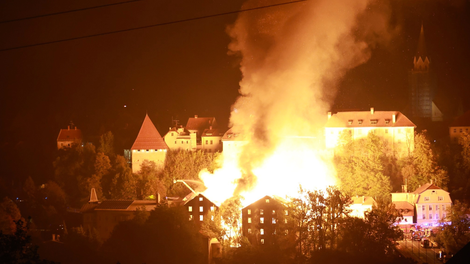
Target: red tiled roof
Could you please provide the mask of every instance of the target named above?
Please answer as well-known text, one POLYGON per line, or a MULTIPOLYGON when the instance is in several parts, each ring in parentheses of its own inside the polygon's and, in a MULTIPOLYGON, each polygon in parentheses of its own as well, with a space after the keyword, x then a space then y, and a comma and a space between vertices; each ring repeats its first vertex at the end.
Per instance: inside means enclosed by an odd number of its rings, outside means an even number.
POLYGON ((80 129, 73 128, 75 129, 61 129, 58 136, 57 141, 64 141, 77 140, 81 140, 82 138, 82 133, 80 129))
POLYGON ((134 143, 131 149, 168 149, 167 145, 164 141, 160 134, 148 116, 146 115, 140 130, 134 143))
POLYGON ((468 126, 470 126, 470 110, 469 110, 455 120, 451 125, 451 127, 468 126))
POLYGON ((194 118, 189 118, 185 128, 188 130, 197 130, 202 132, 203 130, 208 128, 211 126, 216 126, 216 122, 214 117, 192 117, 194 118))
POLYGON ((350 112, 341 112, 333 113, 326 123, 325 127, 389 127, 416 127, 416 125, 412 122, 404 115, 398 111, 373 111, 373 115, 370 111, 352 111, 350 112), (396 121, 397 122, 393 123, 393 115, 397 116, 396 117, 396 121), (359 124, 359 120, 362 120, 362 124, 359 124))
POLYGON ((442 189, 437 186, 431 183, 427 183, 417 188, 413 193, 416 194, 420 194, 425 191, 429 189, 442 189))
POLYGON ((219 137, 224 135, 225 134, 218 129, 205 129, 203 133, 202 134, 203 137, 219 137))

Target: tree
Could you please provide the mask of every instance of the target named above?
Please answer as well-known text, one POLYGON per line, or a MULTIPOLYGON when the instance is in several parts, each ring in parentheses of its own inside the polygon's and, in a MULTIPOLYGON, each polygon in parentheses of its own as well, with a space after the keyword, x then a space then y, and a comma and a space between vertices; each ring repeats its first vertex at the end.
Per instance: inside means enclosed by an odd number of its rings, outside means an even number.
POLYGON ((166 196, 166 188, 162 182, 159 178, 159 171, 156 165, 153 161, 144 160, 141 166, 141 170, 137 174, 137 195, 138 199, 143 199, 152 195, 156 195, 157 193, 163 196, 166 196))
POLYGON ((97 151, 97 153, 102 153, 112 159, 114 159, 115 155, 114 148, 114 136, 111 131, 107 131, 109 132, 104 133, 100 136, 100 140, 99 145, 97 151))
POLYGON ((356 140, 352 140, 352 135, 345 130, 341 135, 340 144, 335 151, 335 163, 338 177, 340 181, 341 188, 349 195, 358 195, 371 196, 377 199, 389 199, 389 194, 392 190, 390 177, 385 174, 385 169, 384 165, 387 159, 386 152, 386 147, 383 140, 373 133, 369 133, 367 137, 356 140))
POLYGON ((15 223, 20 220, 21 220, 21 215, 20 211, 16 205, 12 200, 7 197, 4 197, 1 204, 0 202, 0 231, 5 234, 14 234, 17 230, 15 229, 19 226, 15 223))
MULTIPOLYGON (((102 152, 96 154, 94 165, 94 172, 91 177, 87 179, 86 184, 86 189, 90 191, 93 188, 95 188, 97 195, 99 199, 103 199, 105 197, 103 191, 103 178, 109 178, 109 172, 111 168, 110 160, 108 156, 107 156, 102 152)), ((105 189, 109 189, 110 187, 105 185, 105 189)))
POLYGON ((31 237, 27 235, 27 231, 22 220, 17 220, 19 221, 15 221, 15 232, 12 234, 4 234, 3 231, 0 231, 0 263, 19 263, 42 264, 46 264, 48 263, 53 264, 54 262, 49 261, 40 259, 40 257, 37 251, 37 246, 31 245, 31 237))
POLYGON ((404 178, 404 182, 408 185, 410 190, 416 190, 419 186, 432 181, 436 185, 446 190, 449 179, 447 171, 439 166, 438 167, 437 158, 432 149, 430 142, 427 138, 427 132, 424 131, 415 135, 414 149, 410 157, 405 160, 405 165, 403 166, 402 173, 404 178))
POLYGON ((217 153, 207 153, 200 150, 196 151, 174 150, 169 150, 166 155, 165 166, 161 174, 160 178, 164 184, 170 196, 185 196, 188 192, 187 188, 180 184, 174 184, 173 180, 185 180, 193 189, 203 191, 204 186, 199 177, 201 170, 206 169, 210 172, 212 172, 220 166, 216 161, 219 154, 217 153))
POLYGON ((462 203, 457 200, 451 207, 447 209, 447 218, 440 222, 444 225, 441 231, 437 234, 436 239, 437 242, 443 245, 446 251, 452 254, 454 254, 460 250, 465 245, 470 242, 470 235, 468 230, 470 229, 470 219, 468 216, 469 207, 467 203, 462 203))
POLYGON ((127 163, 126 159, 122 155, 117 155, 115 161, 114 165, 110 172, 111 182, 109 185, 109 190, 104 189, 107 197, 114 199, 136 199, 136 189, 137 179, 135 174, 133 174, 131 169, 127 163))

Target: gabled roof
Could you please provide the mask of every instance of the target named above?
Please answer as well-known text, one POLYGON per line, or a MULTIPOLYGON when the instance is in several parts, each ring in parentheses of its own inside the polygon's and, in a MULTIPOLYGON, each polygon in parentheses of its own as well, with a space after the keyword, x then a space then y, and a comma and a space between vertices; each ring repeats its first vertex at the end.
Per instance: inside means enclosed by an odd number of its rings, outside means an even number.
POLYGON ((470 110, 469 110, 459 117, 453 122, 452 121, 451 127, 468 126, 470 126, 470 110))
MULTIPOLYGON (((185 197, 187 199, 184 203, 184 205, 185 205, 197 198, 201 196, 205 198, 204 199, 208 201, 218 207, 220 205, 217 205, 217 204, 213 202, 204 195, 201 193, 194 193, 192 192, 185 197)), ((184 199, 183 200, 184 202, 184 199)))
POLYGON ((241 134, 237 132, 236 132, 231 128, 227 131, 226 131, 222 138, 222 141, 244 141, 244 140, 241 134))
POLYGON ((106 201, 102 201, 101 204, 94 210, 126 210, 133 202, 133 200, 104 200, 106 201))
POLYGON ((202 134, 202 137, 221 137, 225 134, 223 132, 218 129, 214 128, 210 129, 209 127, 209 129, 205 129, 202 134))
POLYGON ((205 129, 209 128, 212 126, 216 127, 217 123, 216 125, 215 117, 200 117, 196 116, 192 118, 189 118, 185 128, 188 130, 196 130, 201 132, 205 129))
POLYGON ((67 129, 61 129, 58 136, 57 141, 70 141, 81 140, 82 138, 82 134, 81 130, 76 128, 70 129, 70 127, 67 129))
POLYGON ((134 143, 131 148, 132 150, 137 149, 168 149, 168 147, 164 140, 150 119, 147 114, 146 114, 140 130, 134 143))
POLYGON ((333 113, 326 123, 325 127, 331 128, 336 127, 340 128, 344 127, 348 128, 369 127, 416 127, 416 125, 408 119, 405 115, 398 111, 375 111, 361 111, 341 112, 333 113), (394 124, 393 120, 393 115, 395 115, 396 120, 394 124), (362 124, 359 123, 362 119, 362 124))
POLYGON ((355 197, 351 197, 352 203, 353 204, 371 205, 373 205, 377 202, 371 197, 367 196, 357 196, 355 197))
POLYGON ((412 193, 416 194, 420 194, 427 190, 434 189, 438 189, 442 190, 442 189, 435 185, 431 183, 427 183, 423 185, 418 188, 413 192, 412 193))
POLYGON ((286 201, 282 198, 281 197, 273 196, 271 196, 267 195, 263 197, 248 205, 241 209, 243 210, 249 207, 254 206, 254 204, 256 204, 264 200, 269 199, 279 204, 284 205, 286 201))
POLYGON ((402 210, 403 217, 404 216, 414 216, 414 209, 413 205, 406 201, 394 201, 392 202, 395 206, 395 209, 398 210, 402 210))

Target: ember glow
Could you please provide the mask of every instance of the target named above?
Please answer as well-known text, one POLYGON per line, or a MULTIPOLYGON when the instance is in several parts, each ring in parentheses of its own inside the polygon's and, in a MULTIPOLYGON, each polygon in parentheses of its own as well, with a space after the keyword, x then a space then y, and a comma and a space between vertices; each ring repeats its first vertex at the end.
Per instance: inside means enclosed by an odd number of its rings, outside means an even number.
MULTIPOLYGON (((229 53, 241 57, 240 67, 243 77, 240 83, 240 96, 233 106, 231 117, 232 132, 240 136, 229 143, 239 146, 227 148, 224 141, 223 166, 213 174, 201 172, 200 176, 207 188, 205 195, 214 201, 220 203, 231 196, 240 194, 246 199, 242 202, 246 205, 265 195, 295 196, 301 184, 304 189, 324 188, 335 183, 335 173, 329 161, 321 155, 324 143, 322 133, 327 112, 336 93, 336 85, 346 71, 369 60, 371 47, 388 39, 390 35, 387 30, 388 7, 370 0, 353 0, 349 1, 333 0, 313 1, 241 13, 235 23, 226 30, 233 40, 229 46, 229 53)), ((250 8, 265 4, 263 0, 247 1, 242 8, 250 8)))

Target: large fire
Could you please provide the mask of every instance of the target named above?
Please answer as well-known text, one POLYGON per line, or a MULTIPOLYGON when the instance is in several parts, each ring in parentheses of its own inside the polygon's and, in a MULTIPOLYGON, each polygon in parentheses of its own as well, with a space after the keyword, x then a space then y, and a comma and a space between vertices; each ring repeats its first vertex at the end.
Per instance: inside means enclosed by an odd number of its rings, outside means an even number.
MULTIPOLYGON (((335 185, 335 172, 328 160, 324 158, 318 150, 313 149, 310 144, 304 143, 312 139, 299 139, 285 138, 278 146, 271 155, 264 159, 260 165, 253 168, 252 173, 254 174, 255 180, 251 185, 243 189, 238 194, 245 198, 242 200, 243 206, 250 204, 266 195, 282 197, 293 197, 297 195, 300 186, 305 189, 323 189, 330 185, 335 185)), ((214 202, 219 204, 233 196, 241 180, 243 180, 243 171, 238 165, 238 157, 237 153, 232 154, 229 154, 221 157, 223 160, 223 165, 221 169, 217 170, 212 174, 206 171, 200 172, 200 177, 208 189, 203 194, 214 202)))
MULTIPOLYGON (((236 140, 229 139, 233 144, 229 147, 224 144, 222 167, 213 174, 201 171, 200 176, 207 188, 204 194, 215 202, 220 203, 234 195, 244 196, 244 206, 266 195, 286 196, 296 196, 300 186, 306 189, 322 188, 335 184, 335 173, 330 163, 322 154, 322 150, 318 146, 322 141, 320 132, 335 95, 338 82, 347 71, 369 60, 372 47, 385 43, 391 36, 388 21, 389 7, 384 1, 362 0, 316 0, 240 13, 235 23, 226 29, 232 40, 229 46, 229 53, 241 57, 240 70, 243 77, 240 83, 240 96, 234 105, 230 120, 233 131, 242 136, 236 140)), ((266 5, 266 0, 247 0, 242 9, 266 5)), ((278 1, 268 1, 270 5, 278 1)))

